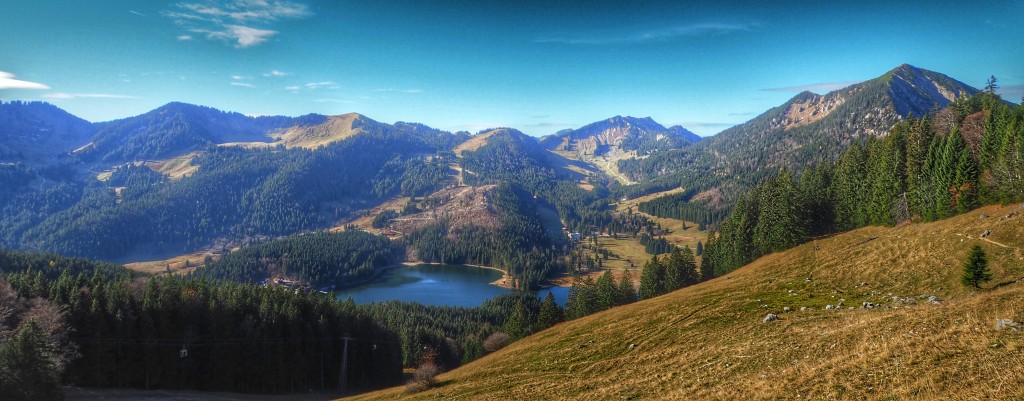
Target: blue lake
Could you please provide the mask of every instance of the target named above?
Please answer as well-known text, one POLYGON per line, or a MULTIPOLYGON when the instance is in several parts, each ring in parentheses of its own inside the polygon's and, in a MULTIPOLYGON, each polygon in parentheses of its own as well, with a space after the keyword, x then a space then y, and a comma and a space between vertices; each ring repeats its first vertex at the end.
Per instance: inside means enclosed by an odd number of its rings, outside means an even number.
MULTIPOLYGON (((416 302, 427 305, 473 307, 481 305, 485 300, 514 291, 489 284, 502 278, 503 274, 495 270, 459 265, 424 265, 388 269, 371 282, 358 286, 338 291, 337 295, 340 300, 351 296, 357 304, 392 301, 416 302)), ((543 299, 550 290, 559 304, 564 306, 568 296, 568 288, 559 287, 535 291, 543 299)))

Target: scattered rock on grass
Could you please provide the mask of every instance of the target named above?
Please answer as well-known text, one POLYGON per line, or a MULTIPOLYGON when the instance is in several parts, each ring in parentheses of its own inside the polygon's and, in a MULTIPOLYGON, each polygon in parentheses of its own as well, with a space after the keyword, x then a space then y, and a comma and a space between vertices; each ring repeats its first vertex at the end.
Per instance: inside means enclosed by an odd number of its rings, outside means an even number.
POLYGON ((981 219, 984 219, 990 217, 986 214, 983 213, 979 215, 980 220, 981 219))
POLYGON ((762 323, 766 323, 779 320, 779 318, 776 314, 769 313, 764 317, 762 323))
POLYGON ((988 230, 984 230, 981 234, 980 236, 983 238, 988 236, 992 233, 988 230))
POLYGON ((783 312, 791 312, 792 310, 792 308, 788 307, 788 306, 783 308, 783 312))
POLYGON ((1022 327, 1022 325, 1010 319, 1001 319, 996 322, 995 329, 998 330, 1006 330, 1008 329, 1016 331, 1020 330, 1022 327))

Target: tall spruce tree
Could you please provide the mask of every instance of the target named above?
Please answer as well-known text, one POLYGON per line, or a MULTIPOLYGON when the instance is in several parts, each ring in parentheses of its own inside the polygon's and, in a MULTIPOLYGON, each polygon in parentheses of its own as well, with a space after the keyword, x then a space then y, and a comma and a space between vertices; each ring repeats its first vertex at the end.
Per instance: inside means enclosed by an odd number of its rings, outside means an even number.
POLYGON ((0 343, 0 399, 16 401, 63 400, 63 391, 60 381, 60 368, 53 348, 48 341, 47 334, 33 318, 14 334, 12 338, 0 343))
MULTIPOLYGON (((903 195, 905 191, 905 179, 906 163, 904 153, 906 133, 908 128, 907 124, 901 123, 895 126, 887 137, 872 142, 869 152, 868 171, 869 198, 868 211, 868 220, 870 224, 879 225, 892 225, 896 223, 895 204, 904 200, 903 195)), ((905 209, 905 205, 900 205, 901 210, 905 209)))
POLYGON ((529 312, 526 307, 522 302, 518 302, 512 310, 512 311, 506 319, 501 330, 514 339, 520 339, 528 335, 533 331, 530 323, 532 320, 529 312))
POLYGON ((570 289, 565 310, 565 316, 567 320, 576 319, 596 312, 597 299, 594 282, 588 275, 583 277, 576 279, 570 289))
POLYGON ((926 118, 912 121, 906 142, 906 189, 908 193, 908 208, 911 215, 923 216, 927 207, 924 195, 927 191, 926 179, 929 167, 926 163, 928 159, 929 150, 934 138, 930 121, 926 118))
POLYGON ((661 262, 665 265, 664 292, 670 292, 683 287, 686 283, 685 264, 680 249, 674 246, 672 252, 661 262))
POLYGON ((619 298, 617 303, 620 305, 624 305, 635 302, 637 299, 637 293, 632 280, 632 275, 628 269, 624 269, 623 275, 622 275, 618 284, 618 289, 617 293, 619 298))
POLYGON ((664 294, 665 268, 655 254, 649 261, 645 263, 641 273, 641 279, 638 294, 640 299, 648 299, 664 294))
POLYGON ((759 187, 757 194, 760 195, 757 222, 754 227, 753 244, 760 254, 766 254, 787 249, 803 241, 806 237, 803 210, 803 200, 788 170, 784 169, 777 178, 765 181, 759 187))
POLYGON ((563 321, 563 312, 561 308, 557 303, 551 291, 549 291, 542 302, 538 314, 536 326, 538 330, 542 330, 552 326, 563 321))
POLYGON ((605 310, 617 305, 618 303, 618 299, 617 288, 610 270, 605 270, 605 272, 600 276, 596 282, 595 288, 597 301, 597 310, 605 310))

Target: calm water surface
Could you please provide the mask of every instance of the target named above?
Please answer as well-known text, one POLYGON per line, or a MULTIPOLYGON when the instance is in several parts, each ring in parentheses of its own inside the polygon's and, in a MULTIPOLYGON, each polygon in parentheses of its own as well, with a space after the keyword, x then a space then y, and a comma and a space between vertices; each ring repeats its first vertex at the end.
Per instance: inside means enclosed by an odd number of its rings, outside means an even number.
MULTIPOLYGON (((489 284, 503 276, 500 271, 460 265, 418 265, 410 267, 402 267, 385 271, 372 282, 338 292, 339 299, 350 297, 358 304, 380 302, 393 300, 409 302, 417 302, 427 305, 477 307, 486 300, 513 291, 489 284)), ((568 293, 568 288, 556 287, 536 291, 542 299, 550 289, 559 304, 564 306, 568 293)))

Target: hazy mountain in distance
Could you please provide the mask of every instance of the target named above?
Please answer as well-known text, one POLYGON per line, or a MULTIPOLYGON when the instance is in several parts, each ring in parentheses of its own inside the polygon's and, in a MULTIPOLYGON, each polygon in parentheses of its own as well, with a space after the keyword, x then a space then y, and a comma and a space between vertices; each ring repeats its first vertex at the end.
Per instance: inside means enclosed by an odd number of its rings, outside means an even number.
POLYGON ((649 117, 643 118, 616 116, 608 119, 592 123, 575 130, 564 130, 541 139, 541 143, 549 150, 573 152, 580 156, 614 156, 620 153, 635 151, 639 154, 645 154, 655 151, 683 147, 701 140, 700 137, 680 126, 666 128, 649 117))
POLYGON ((51 104, 43 102, 15 102, 0 103, 0 162, 20 162, 30 164, 46 163, 56 156, 67 153, 89 142, 96 128, 89 122, 73 115, 51 104))
POLYGON ((238 113, 221 111, 213 108, 177 102, 172 102, 141 115, 104 123, 90 143, 75 153, 85 157, 112 162, 163 158, 201 149, 212 144, 235 142, 272 142, 271 132, 289 127, 321 124, 326 120, 325 116, 314 114, 297 117, 268 116, 252 117, 238 113))

